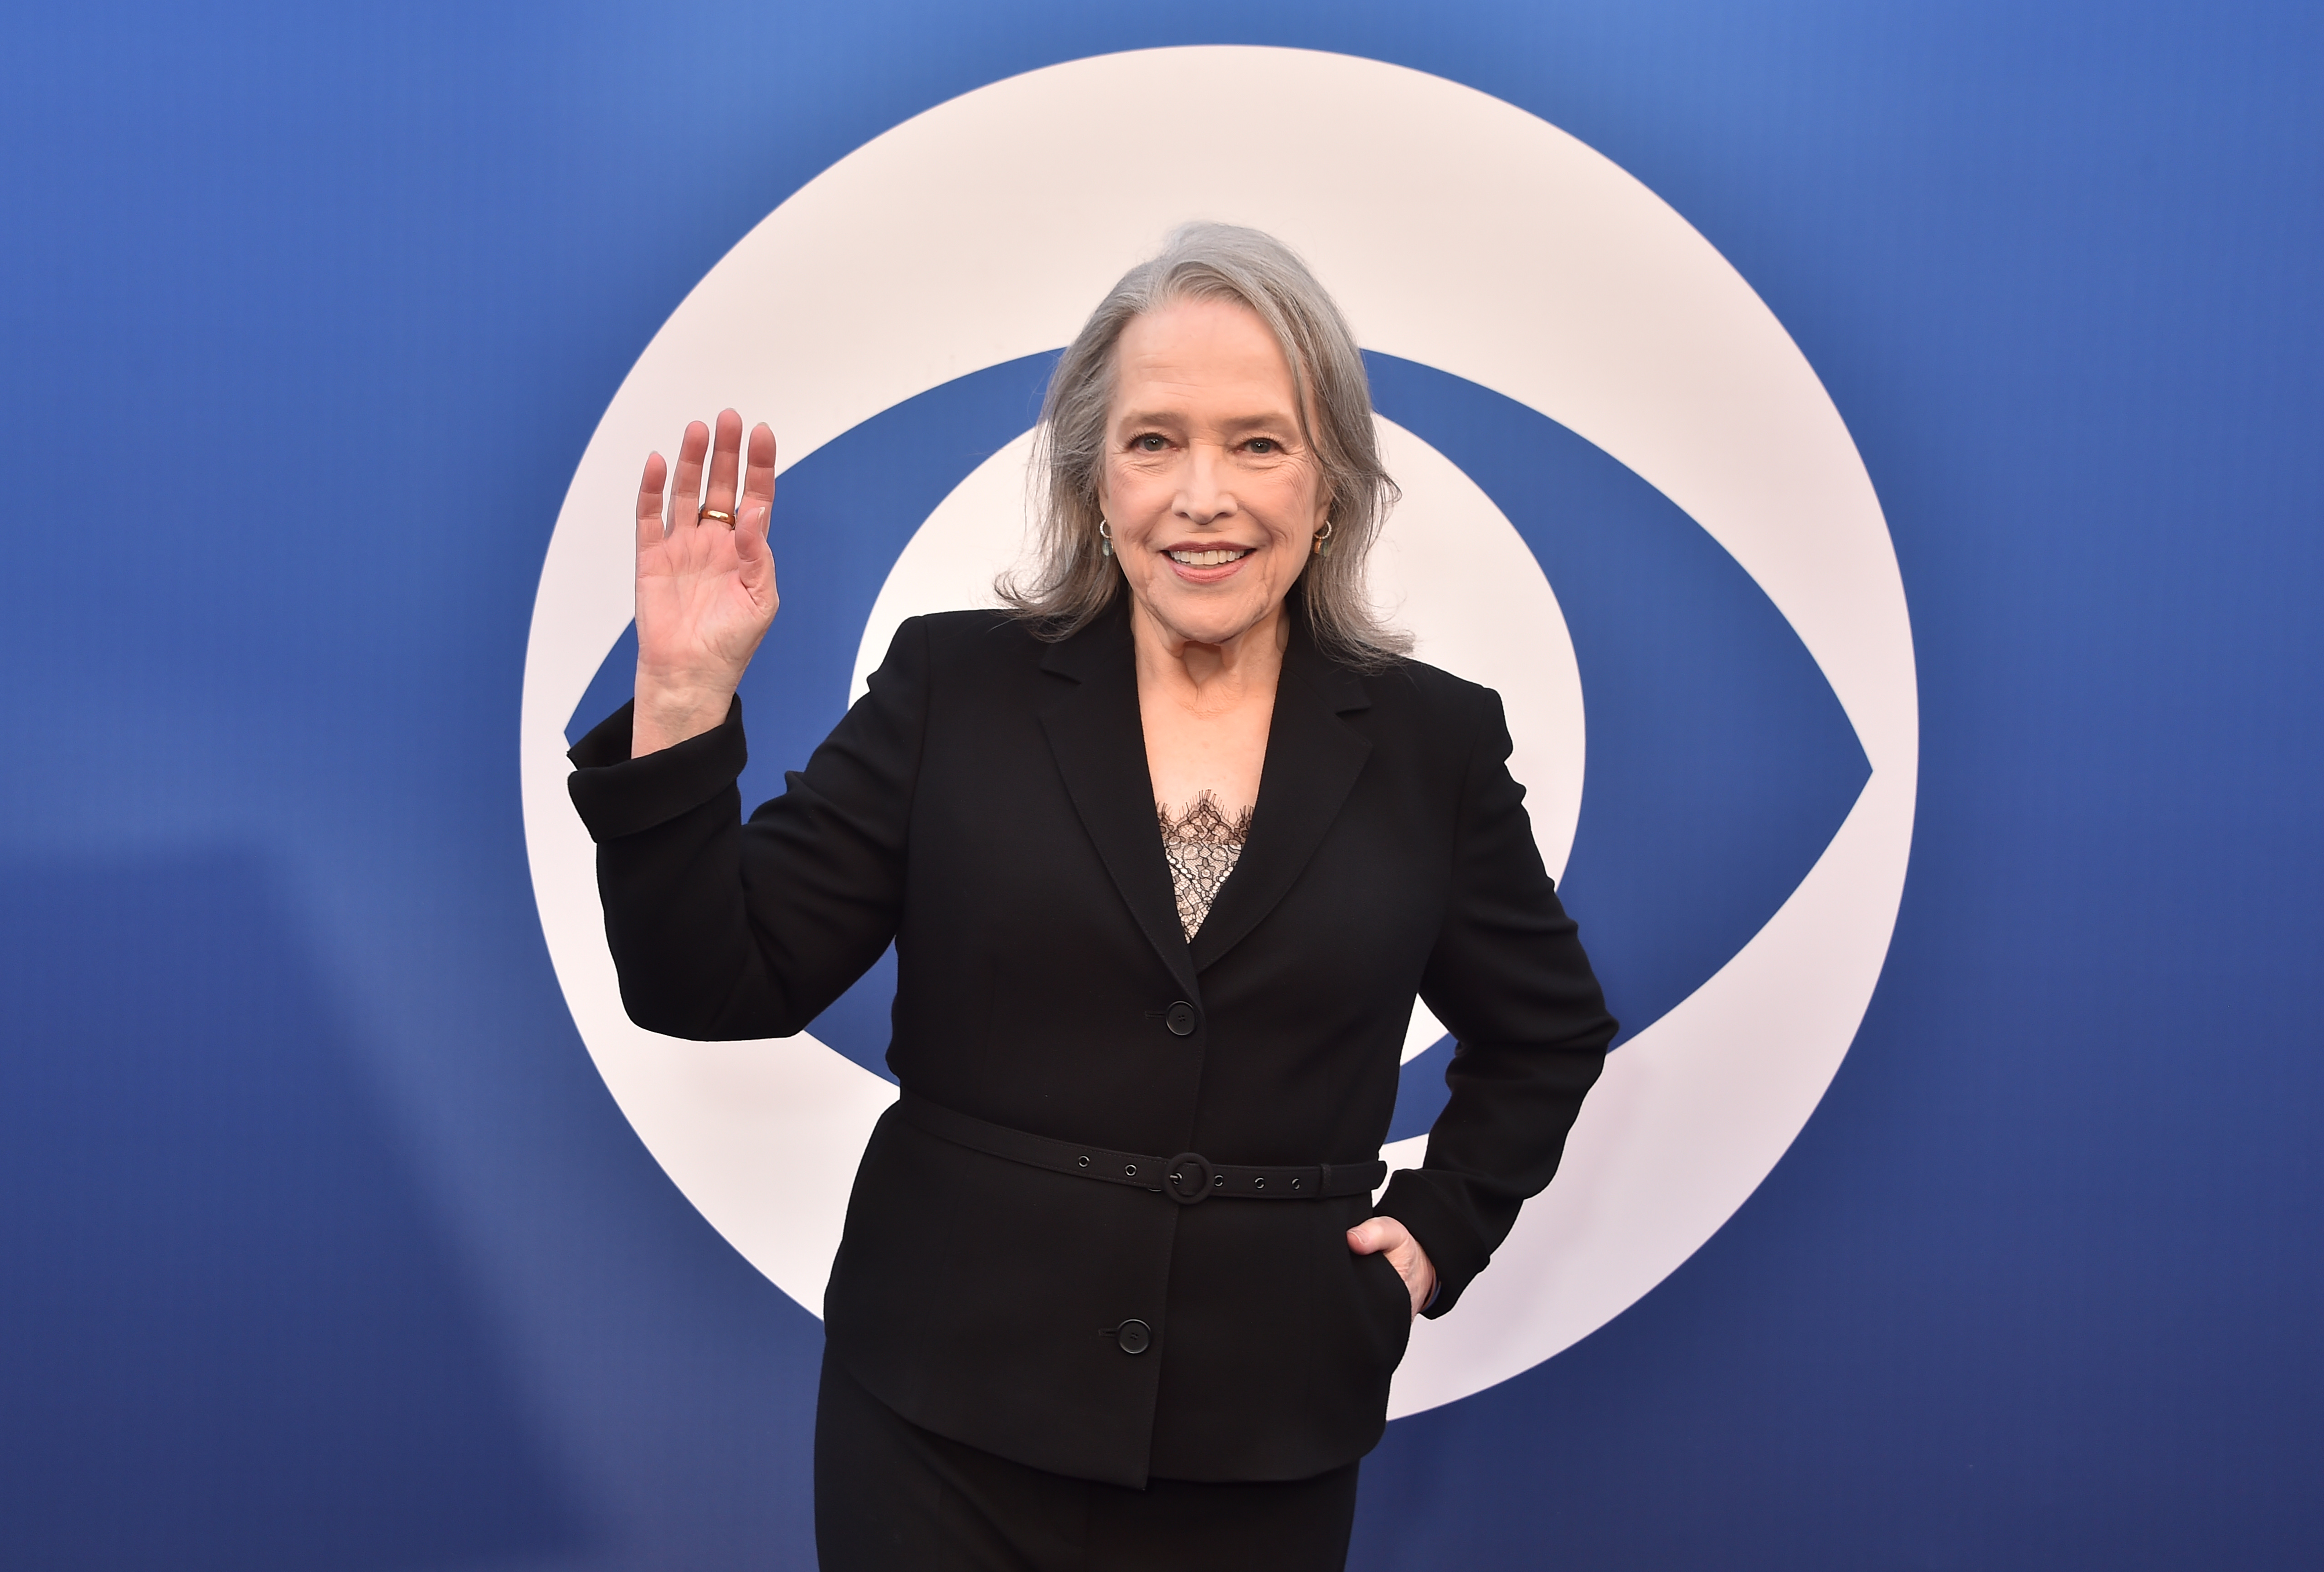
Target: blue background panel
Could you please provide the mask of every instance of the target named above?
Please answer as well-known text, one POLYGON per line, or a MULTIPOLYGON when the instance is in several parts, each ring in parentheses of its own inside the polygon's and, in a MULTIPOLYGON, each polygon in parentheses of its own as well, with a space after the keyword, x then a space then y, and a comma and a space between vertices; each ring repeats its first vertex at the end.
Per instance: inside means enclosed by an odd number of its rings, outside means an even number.
POLYGON ((514 741, 527 618, 555 510, 600 411, 657 326, 731 244, 817 170, 911 113, 1011 72, 1101 51, 1185 42, 1286 43, 1392 59, 1494 93, 1570 131, 1647 183, 1735 263, 1794 336, 1851 427, 1892 524, 1915 625, 1924 734, 1915 855, 1887 970, 1855 1048, 1792 1152, 1723 1232, 1632 1310, 1531 1375, 1396 1427, 1367 1469, 1358 1567, 2310 1567, 2324 1558, 2324 1228, 2314 1134, 2324 1116, 2318 995, 2324 430, 2324 14, 2310 5, 1492 3, 1090 5, 262 5, 13 8, 0 115, 0 456, 16 484, 0 625, 0 867, 10 958, 0 1047, 11 1248, 0 1271, 0 1440, 11 1533, 40 1566, 808 1567, 806 1457, 820 1331, 705 1226, 635 1142, 579 1046, 542 951, 521 838, 514 741))
POLYGON ((0 865, 0 989, 23 1051, 0 1058, 1 1312, 12 1353, 0 1365, 0 1516, 11 1565, 244 1568, 394 1567, 560 1550, 577 1541, 580 1519, 500 1370, 492 1332, 377 1112, 329 988, 270 880, 263 851, 0 865))

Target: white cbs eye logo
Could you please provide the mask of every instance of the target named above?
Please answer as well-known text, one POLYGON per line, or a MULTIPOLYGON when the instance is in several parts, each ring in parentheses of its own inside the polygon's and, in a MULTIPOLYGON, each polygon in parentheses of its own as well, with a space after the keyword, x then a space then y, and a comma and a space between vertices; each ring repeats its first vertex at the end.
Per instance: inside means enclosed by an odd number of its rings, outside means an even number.
MULTIPOLYGON (((1554 126, 1458 84, 1373 60, 1268 48, 1146 51, 1074 61, 998 83, 936 107, 862 146, 789 198, 715 267, 655 336, 610 406, 576 473, 544 563, 528 653, 521 735, 527 841, 545 935, 576 1026, 620 1107, 677 1184, 732 1244, 794 1300, 817 1311, 862 1145, 894 1088, 807 1034, 775 1042, 675 1046, 626 1020, 603 933, 590 844, 567 798, 564 723, 631 617, 630 506, 638 457, 705 410, 731 405, 774 427, 788 466, 881 411, 963 376, 1069 343, 1092 305, 1176 223, 1202 216, 1268 230, 1305 257, 1372 349, 1466 379, 1563 424, 1645 479, 1726 549, 1787 621, 1839 700, 1871 772, 1837 832, 1775 915, 1704 984, 1614 1053, 1570 1140, 1563 1166, 1448 1321, 1419 1323, 1395 1385, 1391 1415, 1424 1411, 1509 1378, 1585 1337, 1649 1291, 1714 1233, 1773 1168, 1813 1109, 1856 1033, 1885 958, 1904 885, 1916 790, 1917 712, 1911 635, 1895 559, 1872 487, 1840 417, 1796 346, 1738 273, 1653 192, 1554 126), (1172 105, 1172 155, 1120 181, 1103 137, 1058 136, 1055 127, 1113 124, 1136 103, 1172 105), (1255 146, 1297 181, 1244 179, 1255 146)), ((1407 494, 1378 560, 1373 591, 1419 639, 1422 657, 1503 692, 1545 862, 1556 873, 1572 846, 1583 785, 1582 692, 1558 602, 1534 556, 1483 491, 1416 436, 1383 422, 1388 459, 1407 494)), ((860 635, 856 682, 903 616, 982 601, 1021 543, 1022 437, 962 481, 898 557, 860 635)), ((1388 1148, 1391 1163, 1418 1162, 1418 1138, 1388 1148)), ((1416 1021, 1415 1052, 1437 1034, 1416 1021)))

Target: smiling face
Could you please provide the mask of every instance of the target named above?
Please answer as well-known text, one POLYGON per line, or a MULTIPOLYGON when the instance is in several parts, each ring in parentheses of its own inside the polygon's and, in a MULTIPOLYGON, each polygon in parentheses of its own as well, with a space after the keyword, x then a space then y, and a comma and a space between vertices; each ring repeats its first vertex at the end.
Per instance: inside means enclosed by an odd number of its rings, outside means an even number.
POLYGON ((1177 302, 1132 320, 1120 334, 1098 496, 1139 614, 1172 644, 1226 645, 1273 618, 1305 565, 1330 507, 1320 468, 1303 438, 1292 370, 1271 333, 1256 313, 1237 302, 1199 299, 1177 302))

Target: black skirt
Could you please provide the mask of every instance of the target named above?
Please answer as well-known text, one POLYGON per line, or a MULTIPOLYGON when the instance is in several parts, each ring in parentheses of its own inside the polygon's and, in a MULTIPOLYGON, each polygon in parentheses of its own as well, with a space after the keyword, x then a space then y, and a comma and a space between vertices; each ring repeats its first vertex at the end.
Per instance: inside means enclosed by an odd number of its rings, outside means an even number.
POLYGON ((1353 1463, 1313 1478, 1287 1482, 1212 1483, 1155 1479, 1142 1490, 1064 1476, 1018 1464, 921 1429, 893 1412, 864 1389, 826 1352, 823 1363, 815 1443, 816 1529, 821 1572, 1342 1572, 1350 1541, 1360 1466, 1353 1463))

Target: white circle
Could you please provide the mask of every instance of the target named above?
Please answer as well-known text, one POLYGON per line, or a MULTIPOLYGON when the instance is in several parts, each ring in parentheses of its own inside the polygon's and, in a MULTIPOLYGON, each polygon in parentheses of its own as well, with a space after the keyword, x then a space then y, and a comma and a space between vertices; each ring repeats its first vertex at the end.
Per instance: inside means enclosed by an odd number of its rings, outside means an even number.
MULTIPOLYGON (((1813 868, 1764 929, 1697 991, 1614 1053, 1570 1139, 1563 1168, 1450 1318, 1419 1324, 1391 1396, 1392 1416, 1459 1399, 1541 1362, 1619 1314, 1711 1236, 1774 1166, 1816 1105, 1853 1038, 1887 951, 1909 854, 1917 770, 1917 705, 1910 627, 1893 548, 1872 487, 1836 409, 1779 322, 1710 244, 1643 185, 1554 125, 1461 85, 1376 60, 1270 48, 1156 49, 1073 61, 991 85, 931 109, 864 145, 798 190, 723 258, 665 324, 615 395, 576 471, 544 563, 529 645, 520 739, 528 846, 549 950, 583 1040, 639 1135, 711 1223, 787 1293, 817 1311, 861 1147, 893 1088, 805 1035, 763 1043, 680 1044, 638 1030, 622 1012, 595 895, 592 850, 566 796, 563 723, 630 617, 630 501, 641 456, 702 412, 730 404, 775 426, 787 465, 879 411, 957 377, 1067 343, 1092 304, 1175 223, 1199 216, 1255 225, 1297 247, 1348 312, 1366 346, 1436 368, 1520 401, 1593 443, 1657 488, 1728 549, 1791 623, 1847 713, 1872 769, 1855 805, 1813 868), (1141 106, 1154 106, 1157 150, 1124 179, 1116 153, 1141 106)), ((1390 1162, 1417 1163, 1419 1139, 1390 1146, 1390 1162)))

